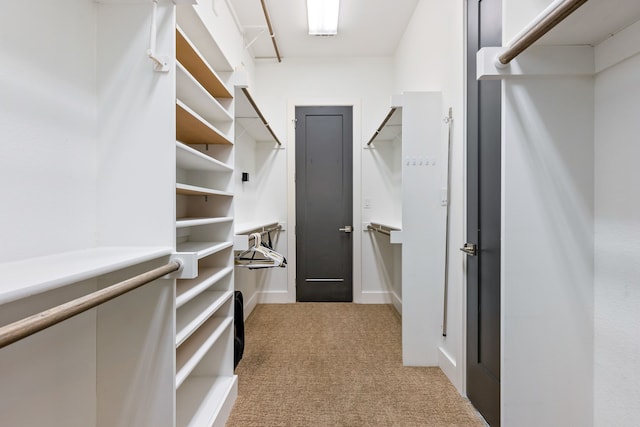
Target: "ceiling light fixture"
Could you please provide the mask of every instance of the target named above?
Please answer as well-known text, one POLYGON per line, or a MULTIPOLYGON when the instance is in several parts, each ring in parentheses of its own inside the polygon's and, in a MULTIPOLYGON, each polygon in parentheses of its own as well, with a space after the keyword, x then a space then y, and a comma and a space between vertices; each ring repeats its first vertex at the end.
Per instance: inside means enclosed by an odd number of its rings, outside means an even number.
POLYGON ((307 0, 308 22, 308 27, 309 35, 330 36, 337 35, 339 8, 339 0, 307 0))

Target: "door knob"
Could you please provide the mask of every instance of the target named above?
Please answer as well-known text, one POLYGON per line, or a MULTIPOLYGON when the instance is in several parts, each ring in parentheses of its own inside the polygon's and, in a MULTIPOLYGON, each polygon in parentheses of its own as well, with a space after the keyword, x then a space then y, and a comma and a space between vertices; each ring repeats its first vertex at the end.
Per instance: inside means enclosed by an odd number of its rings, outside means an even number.
POLYGON ((475 244, 469 243, 465 243, 463 247, 459 249, 472 257, 477 255, 477 245, 475 244))
POLYGON ((353 231, 352 226, 346 226, 343 228, 339 228, 339 231, 342 231, 346 233, 351 233, 353 231))

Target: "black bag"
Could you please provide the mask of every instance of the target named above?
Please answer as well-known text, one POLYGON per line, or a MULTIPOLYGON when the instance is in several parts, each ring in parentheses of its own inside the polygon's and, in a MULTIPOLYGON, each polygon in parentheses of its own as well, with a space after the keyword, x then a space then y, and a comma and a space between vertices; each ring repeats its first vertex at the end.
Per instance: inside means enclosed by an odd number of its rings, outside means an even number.
POLYGON ((234 291, 234 329, 235 333, 234 340, 234 369, 236 368, 243 355, 245 341, 244 326, 243 303, 243 294, 239 291, 234 291))

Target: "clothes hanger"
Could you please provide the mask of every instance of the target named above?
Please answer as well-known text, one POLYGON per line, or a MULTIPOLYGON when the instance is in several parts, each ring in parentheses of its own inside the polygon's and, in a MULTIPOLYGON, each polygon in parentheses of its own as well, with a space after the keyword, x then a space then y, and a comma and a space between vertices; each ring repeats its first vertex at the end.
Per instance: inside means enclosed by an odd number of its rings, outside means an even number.
POLYGON ((254 239, 254 244, 253 246, 236 257, 235 262, 236 266, 246 267, 250 269, 281 267, 286 266, 286 260, 283 255, 280 254, 274 250, 267 247, 262 241, 261 234, 259 233, 252 233, 249 237, 254 239), (255 258, 256 253, 262 255, 262 258, 255 258), (245 257, 250 253, 251 253, 251 257, 245 257))

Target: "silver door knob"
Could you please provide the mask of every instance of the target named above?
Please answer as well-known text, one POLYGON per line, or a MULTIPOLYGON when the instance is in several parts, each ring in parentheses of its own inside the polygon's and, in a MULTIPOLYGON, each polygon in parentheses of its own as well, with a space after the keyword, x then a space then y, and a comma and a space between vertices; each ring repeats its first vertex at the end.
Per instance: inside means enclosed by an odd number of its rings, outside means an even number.
POLYGON ((342 231, 346 233, 351 233, 353 231, 352 226, 346 226, 343 228, 339 228, 339 231, 342 231))
POLYGON ((472 257, 477 255, 477 245, 475 244, 469 243, 465 243, 463 247, 459 249, 472 257))

